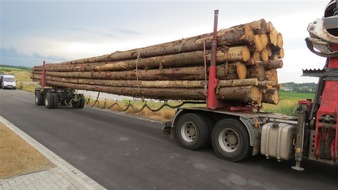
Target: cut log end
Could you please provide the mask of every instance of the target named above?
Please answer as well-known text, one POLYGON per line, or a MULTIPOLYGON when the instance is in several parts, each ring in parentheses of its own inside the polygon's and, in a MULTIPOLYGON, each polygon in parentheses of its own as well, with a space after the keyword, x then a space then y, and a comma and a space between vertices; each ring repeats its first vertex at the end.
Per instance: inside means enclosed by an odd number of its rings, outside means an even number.
POLYGON ((258 88, 253 86, 254 87, 251 87, 250 91, 251 99, 256 103, 261 103, 262 101, 262 93, 258 88))
POLYGON ((253 39, 255 51, 259 51, 258 52, 262 51, 264 47, 260 37, 260 35, 254 35, 254 38, 253 39))
POLYGON ((262 98, 262 102, 266 103, 273 104, 277 105, 278 104, 280 100, 279 96, 279 92, 278 89, 267 89, 263 94, 262 98))
POLYGON ((236 70, 237 68, 237 74, 239 79, 245 79, 247 75, 247 70, 245 64, 241 63, 237 63, 236 68, 237 66, 236 70))

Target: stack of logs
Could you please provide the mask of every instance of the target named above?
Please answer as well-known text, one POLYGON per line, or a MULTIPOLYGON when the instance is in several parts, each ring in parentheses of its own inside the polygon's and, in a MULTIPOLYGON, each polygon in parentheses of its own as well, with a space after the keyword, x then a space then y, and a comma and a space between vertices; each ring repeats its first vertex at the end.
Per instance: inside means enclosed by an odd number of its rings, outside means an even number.
MULTIPOLYGON (((185 100, 206 100, 206 87, 208 76, 208 66, 210 65, 212 33, 201 35, 156 45, 125 51, 120 51, 100 56, 59 63, 46 64, 45 68, 46 84, 50 86, 96 91, 128 96, 158 99, 185 100)), ((282 59, 284 55, 282 35, 276 31, 271 22, 262 19, 253 22, 219 30, 217 34, 217 76, 219 83, 217 90, 217 97, 222 100, 260 105, 262 102, 275 104, 279 102, 277 74, 276 69, 283 67, 282 59)), ((41 81, 43 68, 42 65, 33 67, 32 80, 41 81)))

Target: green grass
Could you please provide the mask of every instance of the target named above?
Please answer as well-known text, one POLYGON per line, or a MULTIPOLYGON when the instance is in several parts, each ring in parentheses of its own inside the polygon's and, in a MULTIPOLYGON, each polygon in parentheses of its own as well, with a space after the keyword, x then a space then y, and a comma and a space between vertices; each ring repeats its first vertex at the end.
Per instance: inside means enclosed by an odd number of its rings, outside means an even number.
POLYGON ((11 74, 15 76, 17 82, 16 85, 17 85, 17 89, 33 92, 34 92, 34 89, 39 86, 37 83, 33 83, 31 77, 30 79, 31 74, 31 70, 30 68, 20 67, 14 67, 4 66, 0 66, 0 74, 11 74))
POLYGON ((292 116, 296 116, 296 114, 295 110, 298 106, 298 101, 300 100, 313 99, 315 95, 315 94, 311 93, 307 93, 287 92, 282 92, 281 90, 280 95, 280 101, 278 105, 264 104, 263 105, 263 110, 269 112, 279 113, 288 115, 292 116))

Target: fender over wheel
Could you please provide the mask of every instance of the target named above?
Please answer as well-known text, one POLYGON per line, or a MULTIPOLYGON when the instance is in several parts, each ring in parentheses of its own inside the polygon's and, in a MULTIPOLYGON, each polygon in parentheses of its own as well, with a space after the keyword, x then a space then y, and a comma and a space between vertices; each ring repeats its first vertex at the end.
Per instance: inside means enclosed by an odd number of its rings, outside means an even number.
POLYGON ((251 155, 252 151, 252 147, 250 146, 250 142, 249 135, 246 128, 240 121, 233 119, 223 119, 218 122, 213 129, 211 137, 213 149, 217 156, 226 160, 237 162, 243 160, 251 155))
POLYGON ((176 136, 179 144, 183 147, 187 149, 194 150, 196 150, 204 147, 207 146, 210 135, 210 131, 208 126, 209 122, 206 121, 203 116, 193 113, 187 113, 179 117, 176 126, 176 136))

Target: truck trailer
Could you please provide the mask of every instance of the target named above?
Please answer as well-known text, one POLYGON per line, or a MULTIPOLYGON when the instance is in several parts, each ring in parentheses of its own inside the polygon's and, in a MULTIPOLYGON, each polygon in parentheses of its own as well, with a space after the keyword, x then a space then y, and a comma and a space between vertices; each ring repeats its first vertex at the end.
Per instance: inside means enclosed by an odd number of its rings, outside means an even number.
MULTIPOLYGON (((205 69, 206 77, 206 108, 178 108, 171 122, 167 122, 164 128, 164 132, 177 140, 180 146, 190 150, 197 150, 212 145, 217 156, 226 160, 237 162, 252 156, 262 154, 269 158, 275 158, 279 161, 295 159, 295 165, 291 167, 296 170, 302 171, 301 162, 304 158, 323 163, 335 164, 338 157, 338 39, 338 3, 331 1, 326 8, 323 18, 318 19, 308 25, 310 37, 306 38, 306 43, 310 51, 316 54, 327 58, 324 68, 320 70, 303 70, 303 76, 319 77, 319 82, 314 100, 300 100, 297 109, 298 117, 293 117, 272 113, 260 112, 258 105, 239 102, 221 98, 218 91, 221 81, 218 76, 219 67, 215 64, 218 59, 217 47, 218 39, 217 33, 218 11, 216 10, 214 16, 214 29, 212 36, 210 65, 205 69)), ((35 90, 35 101, 37 105, 44 105, 48 108, 55 108, 59 105, 71 105, 75 108, 83 108, 85 103, 84 95, 75 93, 75 88, 90 89, 88 85, 75 85, 61 80, 57 82, 50 81, 46 87, 46 67, 44 62, 41 68, 41 83, 42 87, 35 90)), ((111 92, 109 88, 100 87, 95 90, 101 92, 111 92)), ((137 71, 140 53, 136 54, 136 69, 137 71)), ((126 96, 133 93, 125 89, 126 96)), ((63 70, 54 66, 54 70, 63 70)), ((137 77, 136 90, 138 86, 139 82, 137 77)), ((49 81, 55 78, 49 76, 49 81)), ((74 65, 77 61, 69 63, 74 65)), ((80 78, 75 80, 80 83, 80 78)))

